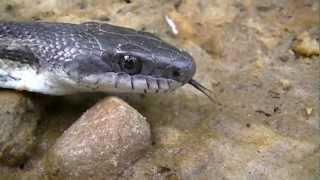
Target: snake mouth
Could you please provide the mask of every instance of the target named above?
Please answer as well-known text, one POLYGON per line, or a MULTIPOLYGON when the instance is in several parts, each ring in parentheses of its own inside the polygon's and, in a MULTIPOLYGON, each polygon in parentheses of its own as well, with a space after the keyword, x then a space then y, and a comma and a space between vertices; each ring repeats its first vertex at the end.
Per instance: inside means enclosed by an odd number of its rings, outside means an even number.
POLYGON ((146 94, 151 93, 165 93, 170 92, 183 85, 181 83, 175 80, 158 77, 155 77, 143 75, 131 75, 124 73, 109 72, 104 74, 94 75, 90 75, 82 78, 77 84, 79 84, 78 86, 84 87, 82 91, 103 92, 107 92, 138 93, 142 93, 146 94))
MULTIPOLYGON (((59 76, 61 77, 66 77, 62 79, 65 85, 67 84, 75 89, 85 92, 91 91, 92 92, 118 92, 127 93, 131 92, 136 93, 142 93, 146 94, 151 93, 165 93, 170 92, 185 84, 185 83, 180 82, 170 79, 160 77, 156 77, 144 75, 130 75, 126 73, 108 72, 101 74, 96 74, 85 76, 80 79, 74 80, 67 76, 59 76)), ((207 88, 194 79, 190 79, 187 83, 189 84, 206 96, 215 104, 222 105, 222 104, 216 101, 210 94, 213 92, 207 88)))
POLYGON ((117 91, 131 92, 142 93, 146 94, 149 93, 165 93, 170 92, 181 86, 181 84, 175 80, 158 77, 147 76, 143 75, 131 75, 122 73, 118 73, 115 79, 114 86, 117 91))

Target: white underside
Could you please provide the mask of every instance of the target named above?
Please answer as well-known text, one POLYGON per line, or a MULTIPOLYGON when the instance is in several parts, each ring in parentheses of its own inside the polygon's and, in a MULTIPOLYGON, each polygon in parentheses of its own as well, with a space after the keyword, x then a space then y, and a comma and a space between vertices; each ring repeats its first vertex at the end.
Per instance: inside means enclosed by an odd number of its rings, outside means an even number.
POLYGON ((5 88, 15 89, 23 91, 39 92, 45 94, 52 94, 57 95, 70 94, 76 90, 70 86, 63 85, 57 81, 54 75, 48 72, 38 72, 30 66, 27 65, 21 68, 12 67, 8 66, 4 68, 3 65, 0 69, 0 87, 5 88))
POLYGON ((42 93, 44 94, 59 95, 71 94, 81 92, 128 92, 141 93, 168 92, 182 85, 172 80, 169 87, 169 81, 162 79, 149 79, 148 83, 143 79, 134 79, 133 82, 129 75, 117 79, 117 73, 109 73, 98 75, 93 75, 83 78, 81 82, 76 82, 72 79, 68 77, 65 73, 59 72, 38 71, 29 65, 24 64, 19 67, 13 62, 4 61, 0 59, 0 87, 42 93), (159 88, 159 83, 160 81, 161 88, 159 88))

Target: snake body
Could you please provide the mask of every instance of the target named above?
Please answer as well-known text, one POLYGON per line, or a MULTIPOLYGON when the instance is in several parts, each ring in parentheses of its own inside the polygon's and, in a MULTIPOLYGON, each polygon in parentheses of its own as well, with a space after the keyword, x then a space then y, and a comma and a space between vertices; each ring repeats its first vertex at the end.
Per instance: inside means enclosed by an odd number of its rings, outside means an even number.
POLYGON ((207 89, 196 81, 192 79, 195 73, 196 67, 193 59, 188 53, 173 46, 163 41, 159 38, 150 33, 135 30, 128 28, 93 22, 78 24, 46 22, 0 22, 0 87, 35 92, 52 95, 63 95, 84 92, 125 92, 146 93, 169 92, 187 83, 190 84, 207 95, 207 89))

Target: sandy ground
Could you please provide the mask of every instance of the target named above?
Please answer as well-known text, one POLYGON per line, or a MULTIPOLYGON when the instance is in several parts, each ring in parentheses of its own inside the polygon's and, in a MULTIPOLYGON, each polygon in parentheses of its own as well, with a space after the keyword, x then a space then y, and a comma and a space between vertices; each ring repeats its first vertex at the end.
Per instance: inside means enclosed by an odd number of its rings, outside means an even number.
MULTIPOLYGON (((158 1, 136 0, 65 0, 38 1, 34 0, 12 0, 0 2, 0 20, 35 20, 69 22, 99 21, 148 31, 179 47, 187 50, 194 58, 197 64, 197 72, 195 78, 214 91, 212 95, 221 105, 210 102, 206 97, 187 85, 171 94, 165 95, 135 96, 121 96, 146 117, 152 128, 153 145, 148 154, 137 162, 122 175, 120 179, 250 179, 285 180, 316 179, 320 178, 320 146, 319 115, 320 79, 319 36, 319 1, 315 0, 247 0, 243 1, 233 0, 162 0, 158 1), (166 21, 166 16, 176 24, 178 33, 174 33, 166 21)), ((44 97, 52 102, 46 111, 42 134, 35 154, 29 162, 20 168, 0 167, 0 179, 46 179, 45 166, 45 153, 61 134, 97 98, 82 98, 81 103, 73 97, 61 98, 44 97)))

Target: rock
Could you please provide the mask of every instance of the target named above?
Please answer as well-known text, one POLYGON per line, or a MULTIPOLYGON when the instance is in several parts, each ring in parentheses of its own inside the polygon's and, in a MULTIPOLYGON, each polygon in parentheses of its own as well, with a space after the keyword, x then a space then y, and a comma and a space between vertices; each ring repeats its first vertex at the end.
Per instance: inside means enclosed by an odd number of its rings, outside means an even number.
POLYGON ((7 91, 0 91, 0 105, 1 103, 0 112, 0 163, 7 165, 18 165, 24 163, 31 154, 32 150, 35 145, 36 140, 35 135, 35 131, 37 127, 37 123, 40 117, 40 113, 38 112, 36 107, 29 98, 24 95, 20 93, 13 92, 7 91))
POLYGON ((297 53, 303 56, 305 56, 309 57, 315 55, 319 55, 320 53, 320 48, 319 43, 316 39, 312 38, 308 32, 304 32, 299 35, 298 35, 296 40, 293 45, 293 50, 297 53))
POLYGON ((144 150, 151 144, 150 137, 150 128, 144 117, 123 101, 117 98, 106 98, 98 103, 93 107, 83 114, 81 118, 73 124, 70 128, 66 130, 53 147, 50 153, 49 152, 47 169, 50 175, 54 179, 111 179, 115 178, 119 175, 136 160, 143 156, 144 150))

